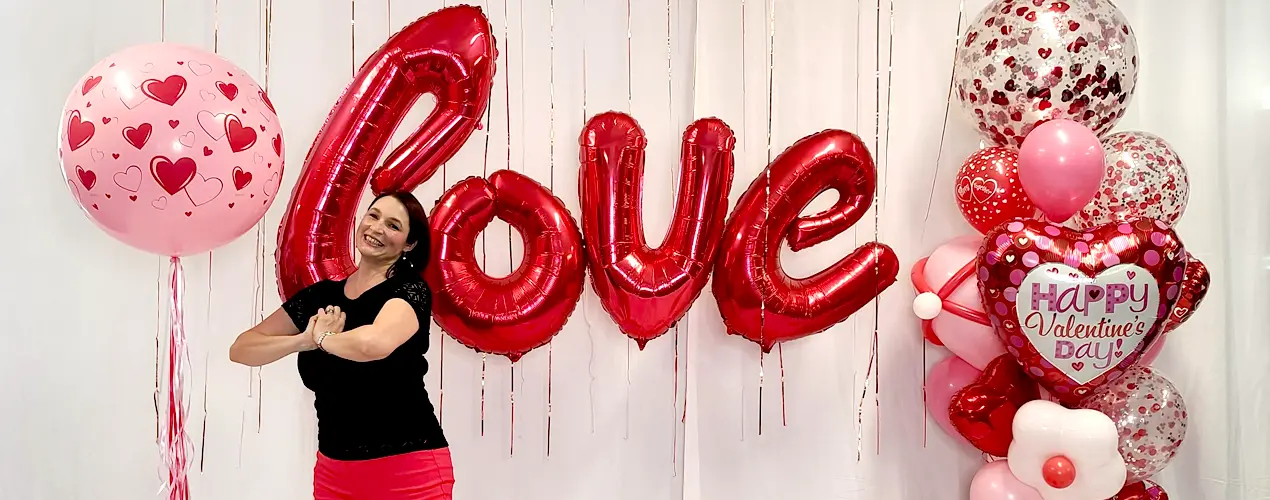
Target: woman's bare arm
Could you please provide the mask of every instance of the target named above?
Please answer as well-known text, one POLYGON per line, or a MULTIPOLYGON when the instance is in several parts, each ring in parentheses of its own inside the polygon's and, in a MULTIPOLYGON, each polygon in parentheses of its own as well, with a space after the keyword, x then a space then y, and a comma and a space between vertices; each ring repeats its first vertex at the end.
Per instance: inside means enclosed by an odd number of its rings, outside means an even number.
MULTIPOLYGON (((278 360, 290 354, 314 349, 316 347, 310 334, 301 335, 288 315, 283 309, 279 308, 259 324, 239 335, 230 348, 229 356, 231 361, 248 366, 262 366, 278 360)), ((315 317, 309 321, 309 328, 312 328, 315 317)))

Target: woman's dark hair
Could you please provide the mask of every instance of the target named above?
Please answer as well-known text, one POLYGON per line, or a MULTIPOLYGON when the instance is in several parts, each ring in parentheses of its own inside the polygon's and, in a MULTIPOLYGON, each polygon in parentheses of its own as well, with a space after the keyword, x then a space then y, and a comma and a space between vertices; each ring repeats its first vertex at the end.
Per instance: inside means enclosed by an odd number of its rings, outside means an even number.
POLYGON ((383 198, 390 197, 401 203, 405 209, 409 218, 406 245, 414 244, 413 248, 403 251, 402 256, 388 269, 386 277, 391 278, 395 276, 407 276, 420 277, 426 268, 430 254, 430 227, 426 210, 413 194, 409 192, 401 191, 381 194, 372 201, 371 205, 383 198))

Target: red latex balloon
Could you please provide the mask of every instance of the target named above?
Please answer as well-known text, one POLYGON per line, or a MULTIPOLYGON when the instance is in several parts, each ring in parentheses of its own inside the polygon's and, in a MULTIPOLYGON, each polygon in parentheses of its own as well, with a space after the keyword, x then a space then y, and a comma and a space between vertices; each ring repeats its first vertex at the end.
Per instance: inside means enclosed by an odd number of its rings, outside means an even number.
POLYGON ((1188 253, 1188 258, 1184 280, 1181 286, 1181 293, 1175 305, 1164 326, 1165 334, 1184 324, 1197 309, 1205 297, 1209 287, 1211 279, 1207 268, 1199 259, 1188 253))
POLYGON ((956 200, 963 217, 980 233, 986 233, 1001 223, 1018 218, 1033 218, 1036 214, 1036 208, 1023 190, 1018 177, 1018 150, 1004 147, 990 147, 974 152, 965 162, 959 171, 955 180, 956 200))
POLYGON ((1150 481, 1140 481, 1125 486, 1112 500, 1168 500, 1169 496, 1165 490, 1158 485, 1150 481))
POLYGON ((1180 293, 1187 257, 1179 239, 1167 225, 1150 219, 1136 219, 1081 232, 1034 220, 1012 221, 987 234, 979 258, 979 283, 984 304, 997 333, 1030 376, 1062 403, 1070 405, 1078 402, 1096 388, 1121 376, 1157 338, 1180 293))
POLYGON ((1002 355, 993 360, 985 369, 976 382, 967 386, 955 394, 949 406, 949 416, 954 427, 978 449, 993 456, 1006 457, 1013 437, 1012 423, 1017 410, 1027 402, 1041 398, 1036 384, 1030 380, 1019 365, 1008 355, 1002 355))
POLYGON ((581 169, 579 174, 582 223, 593 286, 602 305, 624 333, 636 340, 641 350, 648 341, 665 333, 688 309, 705 287, 723 231, 734 168, 733 151, 735 140, 732 130, 722 121, 714 118, 700 119, 687 128, 683 135, 679 190, 670 228, 660 248, 653 249, 646 243, 642 217, 645 134, 634 119, 625 113, 609 112, 592 117, 580 136, 581 169))
POLYGON ((488 180, 473 176, 457 184, 443 195, 430 216, 433 233, 433 263, 425 270, 425 276, 434 293, 433 316, 438 325, 458 341, 481 352, 505 355, 514 362, 527 352, 548 342, 564 325, 577 304, 584 286, 585 270, 582 254, 582 238, 575 222, 560 200, 539 183, 515 171, 501 170, 490 175, 488 180), (475 254, 476 238, 495 217, 506 221, 524 236, 523 262, 508 276, 494 279, 481 270, 475 254))
POLYGON ((855 224, 870 206, 875 188, 875 168, 866 146, 857 136, 841 130, 826 130, 801 139, 778 156, 740 198, 727 224, 719 260, 713 274, 712 289, 728 332, 758 343, 766 353, 778 342, 796 339, 820 332, 850 316, 896 281, 900 266, 892 249, 880 243, 867 243, 824 270, 808 278, 796 279, 786 275, 779 264, 782 238, 796 251, 830 239, 855 224), (830 189, 838 191, 839 198, 833 207, 819 214, 800 218, 799 213, 819 195, 830 189))
POLYGON ((1054 488, 1061 489, 1069 487, 1075 482, 1077 474, 1076 468, 1069 458, 1063 456, 1056 456, 1049 459, 1043 464, 1042 475, 1047 484, 1054 488))
POLYGON ((355 267, 349 244, 361 195, 381 154, 412 105, 426 92, 436 95, 437 106, 419 128, 387 158, 386 165, 377 172, 371 186, 376 193, 412 189, 432 175, 440 165, 452 157, 477 126, 488 101, 495 69, 496 49, 488 20, 477 7, 459 6, 440 10, 412 23, 390 38, 364 65, 333 108, 309 152, 280 228, 276 255, 279 293, 285 298, 320 280, 345 278, 355 267))

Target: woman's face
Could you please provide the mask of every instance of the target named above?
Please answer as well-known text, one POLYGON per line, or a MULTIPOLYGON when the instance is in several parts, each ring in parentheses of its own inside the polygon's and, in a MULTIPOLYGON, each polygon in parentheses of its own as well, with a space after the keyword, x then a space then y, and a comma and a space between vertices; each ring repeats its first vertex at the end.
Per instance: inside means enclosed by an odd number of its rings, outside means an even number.
POLYGON ((361 220, 356 231, 355 247, 364 259, 386 262, 392 262, 399 258, 404 251, 413 248, 413 244, 407 245, 409 226, 409 218, 405 207, 396 199, 389 195, 378 200, 370 207, 361 220))

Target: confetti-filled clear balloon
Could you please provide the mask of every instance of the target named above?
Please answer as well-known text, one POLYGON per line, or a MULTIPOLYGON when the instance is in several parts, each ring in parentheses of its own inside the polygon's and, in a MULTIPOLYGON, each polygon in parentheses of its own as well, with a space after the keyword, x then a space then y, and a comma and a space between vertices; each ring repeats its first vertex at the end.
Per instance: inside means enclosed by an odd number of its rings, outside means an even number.
POLYGON ((1087 127, 1100 137, 1107 133, 1123 115, 1136 85, 1138 73, 1137 45, 1134 33, 1125 17, 1110 0, 1033 1, 995 0, 986 6, 967 30, 957 50, 954 75, 958 97, 964 110, 984 136, 998 145, 1020 146, 1025 136, 1040 123, 1053 119, 1070 119, 1087 127))
POLYGON ((1135 366, 1125 371, 1122 377, 1098 389, 1079 405, 1084 408, 1097 410, 1109 416, 1115 423, 1119 432, 1121 454, 1128 468, 1128 483, 1143 481, 1164 469, 1177 452, 1186 435, 1188 413, 1183 398, 1172 383, 1149 367, 1135 366))
POLYGON ((1187 171, 1180 157, 1167 142, 1157 136, 1143 132, 1130 131, 1112 134, 1102 140, 1105 157, 1106 172, 1097 194, 1070 222, 1080 229, 1086 229, 1112 222, 1119 222, 1136 217, 1149 217, 1173 226, 1183 214, 1189 197, 1189 187, 1187 171))

